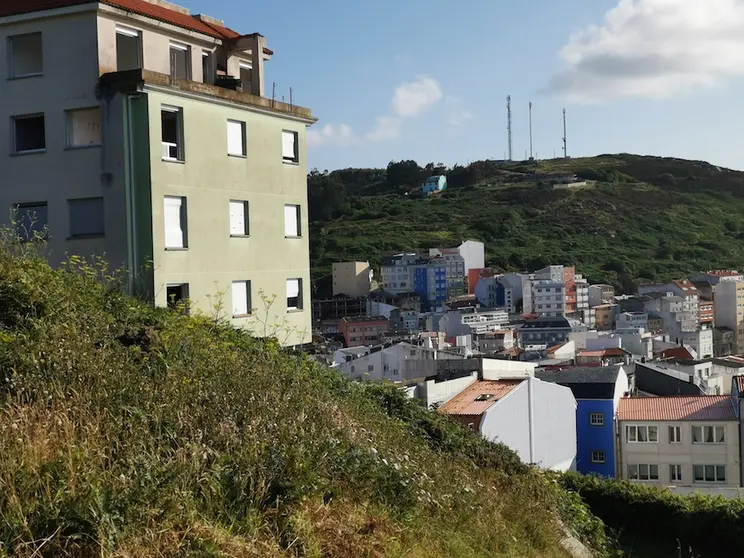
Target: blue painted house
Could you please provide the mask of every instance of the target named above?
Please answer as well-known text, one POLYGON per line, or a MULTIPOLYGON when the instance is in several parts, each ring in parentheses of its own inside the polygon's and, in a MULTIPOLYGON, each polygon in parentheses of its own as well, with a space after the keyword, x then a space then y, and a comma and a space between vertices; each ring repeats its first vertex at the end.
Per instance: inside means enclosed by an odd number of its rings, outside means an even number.
POLYGON ((554 371, 537 372, 535 376, 542 380, 556 383, 571 389, 577 402, 576 420, 577 438, 577 471, 583 474, 593 474, 609 477, 616 477, 616 443, 614 431, 614 421, 620 400, 629 390, 628 376, 622 365, 601 367, 577 367, 554 371))
POLYGON ((436 175, 428 178, 425 182, 423 186, 423 193, 425 197, 429 196, 434 193, 444 191, 447 187, 447 180, 446 176, 442 175, 436 175))

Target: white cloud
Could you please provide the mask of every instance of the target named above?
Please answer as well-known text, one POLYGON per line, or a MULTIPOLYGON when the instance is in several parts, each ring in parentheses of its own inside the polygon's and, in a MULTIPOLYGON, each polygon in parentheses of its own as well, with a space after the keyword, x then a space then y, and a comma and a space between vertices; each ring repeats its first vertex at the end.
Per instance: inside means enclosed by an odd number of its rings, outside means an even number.
POLYGON ((393 115, 377 116, 375 125, 372 129, 363 135, 358 135, 348 124, 328 124, 318 129, 312 129, 308 131, 308 147, 313 148, 329 145, 344 147, 357 145, 364 141, 373 142, 387 141, 398 137, 401 131, 403 119, 419 116, 443 97, 440 87, 436 80, 426 77, 420 77, 416 81, 403 83, 396 88, 391 102, 393 109, 393 115))
POLYGON ((626 97, 666 98, 696 87, 715 85, 729 77, 744 75, 744 0, 619 0, 618 5, 607 13, 601 25, 594 25, 572 35, 560 54, 567 66, 553 76, 548 89, 576 102, 597 102, 626 97))
POLYGON ((428 77, 423 76, 412 82, 403 83, 396 88, 392 102, 393 111, 396 116, 404 118, 418 116, 442 99, 442 93, 439 85, 437 81, 428 77))

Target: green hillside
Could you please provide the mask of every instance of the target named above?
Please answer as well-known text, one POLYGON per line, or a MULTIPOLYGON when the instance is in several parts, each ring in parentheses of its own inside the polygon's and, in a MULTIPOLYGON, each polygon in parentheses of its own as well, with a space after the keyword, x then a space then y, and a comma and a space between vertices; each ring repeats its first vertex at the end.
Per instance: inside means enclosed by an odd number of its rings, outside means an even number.
POLYGON ((702 162, 622 154, 578 159, 542 161, 538 164, 482 162, 447 170, 450 188, 440 196, 422 200, 416 188, 434 168, 422 169, 412 161, 393 163, 386 169, 349 169, 327 173, 312 172, 309 178, 311 213, 311 257, 317 295, 328 295, 331 262, 363 258, 378 265, 384 251, 423 249, 439 245, 453 245, 470 238, 486 242, 487 264, 511 271, 534 270, 549 264, 573 265, 593 282, 608 282, 627 292, 639 281, 666 280, 697 270, 724 267, 744 267, 744 173, 721 168, 702 162), (585 188, 554 191, 549 179, 536 180, 532 175, 569 172, 590 181, 585 188))
POLYGON ((123 295, 106 267, 73 260, 62 270, 52 271, 38 254, 45 247, 15 242, 5 230, 0 233, 0 557, 148 558, 163 557, 396 557, 566 557, 561 542, 567 528, 606 556, 604 528, 574 494, 525 465, 506 447, 489 443, 410 400, 394 387, 353 383, 297 354, 233 329, 221 320, 219 305, 212 316, 187 317, 180 312, 155 308, 123 295))

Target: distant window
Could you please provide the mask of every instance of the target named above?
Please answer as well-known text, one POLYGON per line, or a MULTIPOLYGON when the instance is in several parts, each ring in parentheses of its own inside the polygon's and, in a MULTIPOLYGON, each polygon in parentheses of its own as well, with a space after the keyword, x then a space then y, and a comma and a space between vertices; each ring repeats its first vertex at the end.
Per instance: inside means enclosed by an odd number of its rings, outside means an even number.
POLYGON ((669 426, 669 443, 681 443, 681 426, 669 426))
POLYGON ((302 279, 298 278, 294 278, 286 280, 286 287, 287 309, 289 311, 301 310, 303 306, 302 293, 302 279))
POLYGON ((591 413, 590 416, 590 424, 593 426, 603 426, 604 424, 604 413, 591 413))
POLYGON ((231 200, 229 205, 230 213, 230 236, 249 236, 249 203, 246 201, 231 200))
POLYGON ((180 43, 170 42, 170 74, 172 78, 188 80, 191 79, 191 50, 189 46, 180 43))
POLYGON ((42 75, 43 71, 43 58, 42 37, 41 33, 27 34, 8 37, 9 66, 9 77, 13 78, 28 77, 42 75))
POLYGON ((591 462, 595 464, 604 464, 606 461, 606 454, 604 450, 595 450, 591 452, 591 462))
POLYGON ((67 111, 67 147, 87 147, 100 145, 102 140, 101 125, 101 110, 99 106, 91 108, 72 110, 67 111))
POLYGON ((142 67, 142 43, 140 31, 126 27, 117 25, 116 30, 116 45, 117 71, 128 71, 138 69, 142 67))
POLYGON ((251 281, 237 281, 232 283, 232 307, 233 317, 247 316, 251 314, 251 281))
POLYGON ((96 198, 78 199, 72 199, 68 200, 69 215, 70 237, 100 236, 105 234, 104 200, 101 196, 96 198))
POLYGON ((374 370, 374 365, 368 365, 368 372, 373 372, 374 370))
POLYGON ((177 197, 165 196, 164 201, 165 249, 178 249, 187 248, 188 244, 187 225, 187 210, 185 197, 177 197))
POLYGON ((203 82, 207 84, 214 84, 216 76, 215 60, 215 56, 213 52, 207 51, 206 50, 202 52, 202 66, 203 82))
POLYGON ((670 482, 682 482, 682 465, 670 465, 670 482))
POLYGON ((252 93, 252 85, 253 71, 251 62, 244 61, 240 61, 239 64, 241 86, 243 93, 252 93))
POLYGON ((176 309, 182 306, 184 314, 189 314, 188 300, 189 298, 189 286, 186 282, 182 284, 175 284, 167 285, 166 289, 167 303, 168 307, 176 309))
POLYGON ((726 467, 723 465, 693 465, 693 474, 695 482, 724 483, 726 482, 726 467))
POLYGON ((626 441, 630 443, 658 443, 658 426, 626 426, 626 441))
POLYGON ((31 241, 37 239, 46 239, 48 230, 48 209, 46 201, 41 203, 35 203, 19 204, 15 206, 14 222, 17 235, 23 241, 31 241))
POLYGON ((185 161, 185 154, 183 138, 183 112, 181 108, 162 106, 161 111, 162 156, 162 160, 171 161, 185 161))
POLYGON ((640 480, 644 481, 655 480, 659 480, 659 470, 657 464, 628 464, 628 479, 633 480, 640 480))
POLYGON ((288 204, 284 206, 285 228, 285 237, 292 238, 296 238, 301 236, 301 215, 300 206, 288 204))
POLYGON ((43 114, 17 116, 13 117, 13 142, 14 153, 19 154, 27 153, 42 152, 46 149, 45 126, 45 118, 43 114))
POLYGON ((693 444, 720 444, 725 443, 725 427, 721 426, 693 426, 692 429, 693 444))
POLYGON ((282 132, 282 154, 284 162, 295 163, 299 162, 298 147, 298 133, 296 132, 286 130, 282 132))
POLYGON ((231 120, 227 120, 227 138, 228 154, 235 156, 246 156, 246 126, 245 122, 231 120))

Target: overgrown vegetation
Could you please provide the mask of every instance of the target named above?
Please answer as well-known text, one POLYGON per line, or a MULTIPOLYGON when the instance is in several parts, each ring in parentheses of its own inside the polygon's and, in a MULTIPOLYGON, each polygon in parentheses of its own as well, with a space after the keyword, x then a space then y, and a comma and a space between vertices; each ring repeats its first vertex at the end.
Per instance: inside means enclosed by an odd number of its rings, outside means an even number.
POLYGON ((422 168, 412 161, 393 162, 385 169, 347 169, 328 173, 312 172, 309 177, 311 212, 311 262, 318 296, 328 296, 331 262, 361 259, 378 264, 384 251, 413 250, 458 243, 469 238, 485 241, 488 264, 510 271, 535 270, 550 264, 573 265, 591 281, 613 283, 618 290, 632 291, 638 282, 669 280, 696 271, 720 267, 744 267, 744 174, 699 162, 622 154, 580 159, 542 161, 538 164, 483 161, 447 170, 449 189, 440 196, 422 200, 419 187, 427 175, 437 170, 435 164, 422 168), (574 173, 590 182, 588 187, 575 190, 552 190, 550 173, 574 173))
POLYGON ((409 400, 393 387, 353 383, 270 340, 257 340, 209 316, 187 317, 176 311, 154 308, 121 294, 115 276, 103 268, 74 258, 64 270, 51 270, 37 252, 41 246, 17 243, 4 231, 0 247, 0 556, 39 557, 269 557, 273 556, 542 557, 567 556, 559 542, 564 536, 558 517, 601 555, 609 552, 602 525, 577 498, 535 470, 525 467, 506 447, 491 444, 409 400))
POLYGON ((691 496, 679 496, 661 488, 570 473, 561 477, 563 486, 579 494, 590 507, 601 519, 618 532, 625 548, 631 556, 693 556, 697 558, 720 558, 741 556, 741 541, 744 536, 744 499, 728 500, 723 497, 698 494, 691 496))

